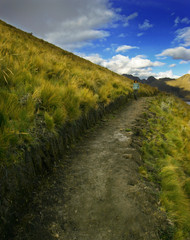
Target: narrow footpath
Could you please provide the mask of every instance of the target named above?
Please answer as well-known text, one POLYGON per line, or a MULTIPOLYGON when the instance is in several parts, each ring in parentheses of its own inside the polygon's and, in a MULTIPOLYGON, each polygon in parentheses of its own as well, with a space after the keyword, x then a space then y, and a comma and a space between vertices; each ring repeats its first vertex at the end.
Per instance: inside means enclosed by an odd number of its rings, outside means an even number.
POLYGON ((136 123, 136 121, 146 109, 148 104, 149 98, 141 98, 135 101, 107 116, 91 130, 84 137, 75 147, 62 163, 58 164, 54 171, 41 186, 39 191, 35 194, 32 204, 30 203, 29 212, 25 215, 16 228, 14 240, 88 240, 161 240, 161 233, 165 227, 166 221, 165 214, 159 210, 158 189, 139 174, 139 166, 143 165, 141 157, 132 143, 132 128, 136 123))

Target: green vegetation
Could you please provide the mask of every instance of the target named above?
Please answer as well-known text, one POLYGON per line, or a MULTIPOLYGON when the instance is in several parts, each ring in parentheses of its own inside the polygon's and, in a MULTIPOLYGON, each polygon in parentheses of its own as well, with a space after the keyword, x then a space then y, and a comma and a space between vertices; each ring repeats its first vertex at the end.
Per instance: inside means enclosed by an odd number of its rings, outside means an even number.
MULTIPOLYGON (((103 68, 63 50, 55 46, 0 21, 0 63, 1 67, 0 72, 0 154, 1 164, 6 164, 10 159, 9 163, 21 161, 14 156, 14 161, 11 157, 11 152, 17 153, 19 145, 21 149, 23 144, 34 142, 38 137, 40 129, 55 132, 58 127, 68 121, 72 122, 84 115, 88 113, 91 108, 96 109, 100 103, 107 105, 122 95, 129 95, 132 91, 132 81, 128 79, 103 68)), ((140 90, 141 95, 151 95, 155 93, 156 89, 143 85, 140 90)))
POLYGON ((162 207, 168 214, 169 219, 174 223, 174 240, 184 240, 189 239, 190 235, 190 150, 190 106, 175 97, 163 95, 160 95, 151 102, 148 116, 144 125, 144 129, 142 130, 144 138, 142 149, 145 166, 141 166, 139 170, 143 176, 147 177, 152 181, 159 183, 161 187, 161 193, 160 198, 162 207))

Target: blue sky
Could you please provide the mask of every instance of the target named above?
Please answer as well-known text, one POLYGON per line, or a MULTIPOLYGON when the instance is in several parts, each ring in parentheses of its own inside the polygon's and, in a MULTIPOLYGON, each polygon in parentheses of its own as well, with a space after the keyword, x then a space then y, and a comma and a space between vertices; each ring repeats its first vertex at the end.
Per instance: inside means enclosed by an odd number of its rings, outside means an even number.
POLYGON ((172 77, 176 78, 190 72, 190 0, 16 0, 0 0, 0 18, 8 23, 13 25, 27 32, 31 32, 35 35, 91 61, 97 64, 99 64, 120 74, 132 74, 142 78, 146 78, 151 75, 158 78, 163 77, 172 77))

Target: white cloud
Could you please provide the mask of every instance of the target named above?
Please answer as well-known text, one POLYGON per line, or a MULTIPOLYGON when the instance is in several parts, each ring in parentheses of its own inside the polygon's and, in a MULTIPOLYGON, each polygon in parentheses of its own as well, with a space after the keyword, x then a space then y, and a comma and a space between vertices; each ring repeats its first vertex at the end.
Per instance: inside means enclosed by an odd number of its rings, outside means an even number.
POLYGON ((142 33, 138 33, 137 36, 139 37, 145 34, 141 32, 142 33))
POLYGON ((169 67, 175 67, 176 65, 177 64, 173 64, 169 65, 169 67))
POLYGON ((103 50, 105 51, 109 51, 113 50, 109 47, 105 49, 103 50))
POLYGON ((146 78, 152 75, 156 75, 152 72, 152 67, 156 67, 164 65, 164 63, 160 62, 157 61, 153 62, 141 55, 138 55, 132 58, 119 54, 114 56, 110 59, 107 60, 102 58, 99 54, 95 54, 88 56, 83 55, 85 54, 80 54, 80 56, 84 58, 109 69, 117 73, 122 74, 131 74, 135 76, 139 76, 141 78, 146 78))
POLYGON ((188 24, 190 23, 190 19, 186 17, 182 18, 180 18, 179 16, 177 17, 176 18, 174 21, 175 24, 173 25, 176 26, 181 23, 188 24))
POLYGON ((180 22, 188 24, 190 23, 190 19, 186 17, 180 20, 182 21, 180 22))
POLYGON ((85 56, 87 55, 80 53, 76 53, 83 58, 84 58, 94 63, 99 65, 104 66, 105 62, 106 61, 102 58, 101 58, 99 54, 92 54, 88 56, 85 56))
POLYGON ((183 46, 187 46, 186 47, 190 46, 190 27, 184 27, 186 28, 179 29, 176 31, 177 35, 175 39, 175 41, 181 42, 182 47, 183 46))
POLYGON ((169 56, 173 58, 174 59, 181 59, 186 61, 190 60, 190 49, 187 49, 183 47, 178 47, 174 48, 170 48, 165 50, 161 53, 155 56, 169 56))
POLYGON ((123 34, 122 32, 119 36, 120 38, 124 38, 125 36, 124 32, 123 34))
POLYGON ((85 56, 84 54, 80 54, 80 56, 89 60, 96 64, 98 64, 111 70, 120 74, 132 74, 132 75, 140 77, 141 79, 146 78, 150 76, 154 76, 156 78, 166 78, 164 77, 173 78, 177 78, 181 77, 173 74, 172 70, 170 70, 163 72, 155 73, 152 71, 152 67, 156 67, 164 65, 164 63, 160 62, 157 61, 153 62, 141 55, 137 55, 137 56, 130 59, 128 56, 124 56, 119 54, 114 56, 110 59, 107 60, 102 58, 99 54, 89 55, 91 56, 85 56))
POLYGON ((132 13, 132 14, 128 16, 123 18, 124 23, 123 26, 125 26, 125 27, 129 25, 129 21, 134 19, 138 16, 138 12, 136 12, 132 13))
POLYGON ((155 74, 154 77, 159 78, 157 79, 162 78, 178 78, 181 76, 175 75, 173 74, 172 70, 168 70, 170 71, 160 72, 155 74))
POLYGON ((179 16, 178 18, 177 16, 176 19, 174 21, 175 24, 173 25, 177 26, 179 24, 180 20, 179 16))
POLYGON ((113 9, 107 0, 58 0, 54 1, 50 0, 16 0, 18 1, 10 0, 6 0, 1 3, 0 11, 1 19, 5 19, 9 23, 14 25, 26 31, 33 32, 33 34, 37 36, 62 47, 67 50, 71 50, 89 43, 92 39, 104 38, 109 36, 109 32, 103 29, 108 26, 113 28, 115 23, 119 18, 118 9, 113 9))
POLYGON ((147 19, 145 19, 143 23, 144 24, 139 24, 138 27, 139 25, 139 29, 144 30, 148 30, 148 29, 153 27, 153 24, 150 24, 150 21, 147 19))
POLYGON ((190 74, 190 70, 189 69, 188 74, 190 74))
POLYGON ((131 49, 139 49, 139 47, 126 45, 121 45, 123 46, 119 46, 116 50, 116 52, 124 52, 131 49))
POLYGON ((190 61, 185 61, 183 60, 178 63, 182 64, 186 64, 190 63, 190 61))

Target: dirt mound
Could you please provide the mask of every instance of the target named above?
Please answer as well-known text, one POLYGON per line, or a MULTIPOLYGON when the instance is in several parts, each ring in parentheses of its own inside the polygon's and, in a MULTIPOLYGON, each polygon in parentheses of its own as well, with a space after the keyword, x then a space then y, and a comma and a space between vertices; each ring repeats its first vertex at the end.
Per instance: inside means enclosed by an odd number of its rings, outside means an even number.
POLYGON ((36 193, 33 201, 30 205, 30 209, 20 222, 15 231, 15 240, 25 239, 29 240, 36 239, 51 240, 55 239, 66 240, 156 240, 162 239, 161 236, 167 225, 166 215, 159 210, 158 196, 159 190, 139 174, 139 167, 142 163, 141 157, 138 151, 131 142, 133 134, 131 129, 134 125, 136 119, 144 112, 149 98, 142 98, 117 111, 117 113, 108 115, 103 121, 87 134, 67 157, 63 164, 55 167, 54 174, 50 176, 46 182, 42 184, 40 191, 36 193))

